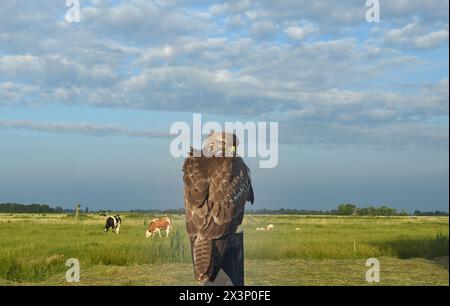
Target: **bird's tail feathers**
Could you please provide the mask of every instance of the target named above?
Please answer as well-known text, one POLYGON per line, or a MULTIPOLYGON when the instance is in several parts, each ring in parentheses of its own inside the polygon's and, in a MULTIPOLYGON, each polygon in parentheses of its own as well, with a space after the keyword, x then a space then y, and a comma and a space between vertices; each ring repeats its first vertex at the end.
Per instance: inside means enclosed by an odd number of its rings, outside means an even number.
POLYGON ((197 236, 193 243, 193 248, 194 270, 195 278, 200 281, 204 282, 208 281, 210 276, 208 275, 209 269, 212 264, 212 241, 205 239, 201 237, 197 236))

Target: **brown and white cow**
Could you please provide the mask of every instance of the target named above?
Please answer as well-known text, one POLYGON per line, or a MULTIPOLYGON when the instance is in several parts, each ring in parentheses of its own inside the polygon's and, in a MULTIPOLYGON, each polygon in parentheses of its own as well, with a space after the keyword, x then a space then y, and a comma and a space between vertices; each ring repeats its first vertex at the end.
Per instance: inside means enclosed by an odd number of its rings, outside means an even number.
POLYGON ((167 236, 168 238, 171 227, 171 222, 170 218, 166 217, 160 217, 162 218, 157 218, 150 221, 150 223, 146 232, 146 238, 150 237, 151 235, 153 238, 153 234, 158 233, 161 239, 161 235, 160 231, 162 230, 166 230, 166 238, 167 236))

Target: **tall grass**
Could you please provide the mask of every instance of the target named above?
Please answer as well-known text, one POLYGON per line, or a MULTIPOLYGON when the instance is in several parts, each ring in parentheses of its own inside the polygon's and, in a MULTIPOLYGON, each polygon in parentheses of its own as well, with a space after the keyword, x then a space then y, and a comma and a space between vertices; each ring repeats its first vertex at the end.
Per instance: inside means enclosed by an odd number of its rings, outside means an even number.
POLYGON ((438 232, 435 237, 425 237, 414 239, 407 239, 391 240, 385 241, 379 244, 378 247, 383 250, 387 252, 391 251, 390 253, 395 256, 402 259, 418 257, 422 257, 430 259, 441 256, 448 256, 449 248, 449 239, 448 235, 438 232))
MULTIPOLYGON (((191 263, 191 254, 189 240, 186 234, 183 216, 173 216, 172 220, 174 227, 169 238, 165 238, 165 232, 161 233, 163 238, 145 238, 145 226, 150 215, 133 214, 129 217, 124 215, 120 235, 103 233, 104 218, 96 216, 87 216, 77 222, 68 216, 31 217, 25 214, 21 220, 12 216, 0 215, 0 278, 18 282, 38 282, 56 275, 63 275, 66 270, 65 261, 69 258, 78 258, 82 269, 97 265, 118 266, 170 263, 191 263)), ((244 221, 245 258, 274 260, 287 259, 365 259, 372 257, 388 256, 402 258, 420 257, 431 258, 449 255, 448 218, 351 218, 280 216, 247 216, 244 221), (265 226, 270 223, 275 225, 274 230, 270 232, 258 232, 255 228, 265 226)))
POLYGON ((372 257, 389 256, 403 258, 420 257, 429 258, 441 256, 448 256, 448 218, 419 218, 415 219, 407 218, 391 218, 387 217, 379 218, 337 218, 329 217, 309 218, 286 216, 273 217, 269 216, 247 218, 245 222, 245 251, 246 258, 257 259, 291 259, 295 258, 312 259, 366 259, 372 257), (263 227, 270 223, 275 225, 274 232, 256 232, 255 227, 263 227), (440 232, 439 236, 435 235, 440 232))

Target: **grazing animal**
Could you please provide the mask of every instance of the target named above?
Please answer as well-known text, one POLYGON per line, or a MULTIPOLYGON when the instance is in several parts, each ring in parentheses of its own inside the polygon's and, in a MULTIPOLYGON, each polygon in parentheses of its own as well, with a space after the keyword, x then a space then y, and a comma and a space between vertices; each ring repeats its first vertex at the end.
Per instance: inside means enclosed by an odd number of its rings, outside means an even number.
POLYGON ((238 140, 236 135, 228 133, 216 133, 212 131, 206 140, 202 150, 198 151, 191 148, 190 156, 186 158, 183 166, 184 198, 187 232, 190 238, 193 260, 195 278, 200 282, 214 281, 220 269, 220 263, 227 249, 230 239, 242 222, 244 214, 244 206, 247 201, 254 202, 254 195, 250 177, 250 171, 241 157, 237 156, 236 151, 238 140))
POLYGON ((162 230, 166 230, 166 238, 167 236, 168 238, 171 227, 171 222, 170 218, 166 217, 160 217, 162 218, 152 219, 150 223, 147 230, 146 231, 146 238, 150 237, 151 235, 153 238, 153 234, 157 232, 158 234, 161 239, 161 235, 160 231, 162 230))
POLYGON ((269 224, 266 229, 266 231, 272 231, 274 229, 274 225, 273 224, 269 224))
POLYGON ((294 230, 299 231, 300 231, 300 227, 299 229, 298 227, 294 230))
POLYGON ((116 230, 116 234, 119 234, 119 231, 121 223, 121 219, 119 215, 115 215, 117 216, 109 216, 106 221, 105 228, 104 226, 104 231, 107 232, 111 229, 113 233, 115 229, 116 230))
POLYGON ((256 230, 259 231, 265 231, 267 230, 263 227, 257 227, 256 230))

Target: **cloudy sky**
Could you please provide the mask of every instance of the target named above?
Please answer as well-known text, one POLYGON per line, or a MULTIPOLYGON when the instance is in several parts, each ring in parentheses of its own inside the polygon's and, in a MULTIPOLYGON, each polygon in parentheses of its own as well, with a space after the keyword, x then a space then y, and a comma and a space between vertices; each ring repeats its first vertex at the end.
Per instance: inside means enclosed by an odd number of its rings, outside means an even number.
POLYGON ((171 157, 169 150, 171 138, 167 136, 171 123, 180 120, 191 122, 193 112, 201 113, 206 121, 279 121, 279 163, 275 169, 259 169, 257 158, 246 159, 252 170, 256 200, 254 208, 330 209, 343 202, 377 206, 385 205, 408 210, 448 210, 449 156, 449 32, 448 0, 380 0, 381 23, 367 23, 365 0, 318 1, 300 0, 261 1, 117 0, 80 0, 80 23, 67 23, 65 0, 22 1, 2 0, 0 11, 0 202, 41 203, 71 207, 77 202, 92 209, 182 208, 182 160, 171 157))

